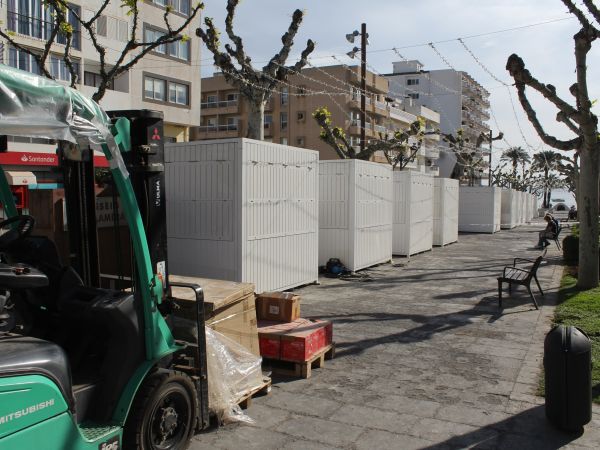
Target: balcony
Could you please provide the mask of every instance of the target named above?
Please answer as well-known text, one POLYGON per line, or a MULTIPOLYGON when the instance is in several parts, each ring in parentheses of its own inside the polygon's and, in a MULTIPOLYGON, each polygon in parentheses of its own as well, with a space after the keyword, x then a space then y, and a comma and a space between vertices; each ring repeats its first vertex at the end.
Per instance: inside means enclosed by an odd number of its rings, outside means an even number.
POLYGON ((425 169, 425 173, 430 174, 433 176, 439 176, 439 167, 434 165, 430 166, 426 166, 425 169))
MULTIPOLYGON (((53 29, 53 23, 48 21, 26 15, 20 14, 14 11, 9 10, 7 13, 7 26, 8 30, 21 35, 31 37, 43 41, 45 41, 51 38, 53 29)), ((72 23, 73 33, 71 43, 71 47, 76 50, 81 50, 81 30, 76 23, 72 23)), ((55 44, 67 45, 67 38, 63 33, 59 32, 54 39, 55 44)))
POLYGON ((235 100, 217 101, 209 102, 207 101, 200 104, 202 110, 210 109, 210 114, 230 114, 239 113, 239 102, 236 98, 235 100))
POLYGON ((235 124, 231 124, 209 125, 200 126, 196 128, 196 139, 212 139, 229 138, 238 137, 241 130, 241 126, 240 122, 235 124))
POLYGON ((379 134, 380 133, 384 135, 384 136, 392 132, 385 126, 376 124, 375 126, 374 124, 374 129, 375 133, 379 134))
POLYGON ((427 158, 434 159, 438 159, 440 155, 440 151, 437 147, 426 145, 425 144, 422 148, 422 155, 427 158))
POLYGON ((395 107, 390 107, 390 116, 391 118, 402 122, 406 124, 410 124, 414 122, 417 118, 416 116, 400 109, 395 107))

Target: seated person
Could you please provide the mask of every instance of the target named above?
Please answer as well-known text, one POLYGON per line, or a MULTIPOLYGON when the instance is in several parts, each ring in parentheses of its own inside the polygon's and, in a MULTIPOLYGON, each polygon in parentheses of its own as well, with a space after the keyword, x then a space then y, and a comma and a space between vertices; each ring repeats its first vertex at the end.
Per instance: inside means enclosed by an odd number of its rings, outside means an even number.
POLYGON ((558 232, 558 225, 557 221, 553 218, 551 214, 546 214, 543 219, 548 223, 545 229, 539 232, 539 238, 537 248, 541 249, 550 244, 547 239, 555 239, 558 232))

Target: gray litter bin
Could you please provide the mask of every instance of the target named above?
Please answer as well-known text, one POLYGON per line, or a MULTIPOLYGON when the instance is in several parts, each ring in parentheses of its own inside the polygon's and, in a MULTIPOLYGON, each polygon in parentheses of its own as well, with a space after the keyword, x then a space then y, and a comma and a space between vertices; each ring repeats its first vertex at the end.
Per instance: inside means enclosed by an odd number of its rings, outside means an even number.
POLYGON ((591 343, 588 337, 576 327, 559 325, 553 328, 546 336, 544 346, 545 394, 546 417, 557 427, 569 431, 578 431, 591 420, 592 410, 591 355, 591 343))

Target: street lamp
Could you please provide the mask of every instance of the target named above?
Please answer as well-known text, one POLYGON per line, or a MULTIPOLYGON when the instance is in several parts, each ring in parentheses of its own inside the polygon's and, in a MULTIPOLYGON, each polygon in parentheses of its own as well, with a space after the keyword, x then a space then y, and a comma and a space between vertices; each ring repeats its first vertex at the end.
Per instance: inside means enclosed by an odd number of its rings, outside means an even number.
POLYGON ((361 106, 360 121, 361 125, 360 136, 360 147, 361 151, 365 149, 366 135, 366 94, 365 96, 366 88, 366 48, 368 44, 368 34, 366 30, 366 23, 361 23, 361 33, 357 30, 353 31, 352 33, 346 34, 346 40, 350 43, 354 43, 356 38, 360 35, 361 37, 361 44, 360 48, 355 46, 347 55, 353 60, 359 51, 361 52, 361 106))

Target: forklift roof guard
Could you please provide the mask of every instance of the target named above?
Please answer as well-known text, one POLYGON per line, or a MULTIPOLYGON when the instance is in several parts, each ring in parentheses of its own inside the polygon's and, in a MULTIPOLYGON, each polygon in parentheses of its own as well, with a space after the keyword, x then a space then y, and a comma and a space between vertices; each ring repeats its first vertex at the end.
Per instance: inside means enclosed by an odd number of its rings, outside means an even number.
MULTIPOLYGON (((0 64, 0 135, 36 137, 60 140, 83 145, 100 145, 110 164, 110 168, 122 203, 123 211, 129 227, 140 284, 144 313, 146 350, 146 359, 151 361, 170 353, 176 348, 172 334, 156 307, 162 300, 162 284, 151 265, 147 241, 137 202, 121 152, 130 150, 130 122, 124 118, 118 119, 114 125, 100 106, 77 91, 55 81, 0 64)), ((16 214, 13 198, 5 178, 4 171, 0 169, 0 199, 9 215, 16 214)))

